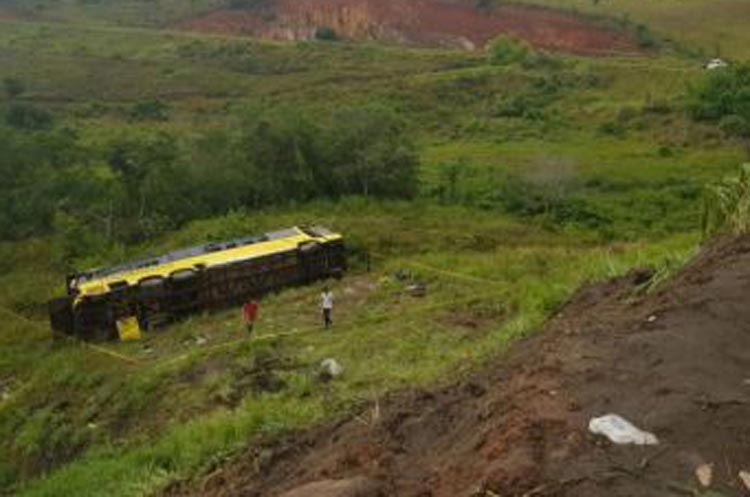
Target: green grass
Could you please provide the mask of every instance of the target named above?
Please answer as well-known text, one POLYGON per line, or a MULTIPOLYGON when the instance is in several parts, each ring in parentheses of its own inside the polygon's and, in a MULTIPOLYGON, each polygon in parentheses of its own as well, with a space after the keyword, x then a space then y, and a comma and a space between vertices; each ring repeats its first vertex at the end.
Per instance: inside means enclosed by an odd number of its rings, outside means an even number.
MULTIPOLYGON (((694 253, 699 237, 702 185, 735 170, 742 152, 713 128, 693 123, 684 112, 686 88, 704 76, 696 60, 671 54, 593 59, 561 56, 552 67, 491 66, 482 53, 331 43, 275 43, 133 27, 176 21, 190 14, 184 2, 157 1, 151 19, 132 9, 134 2, 67 2, 43 3, 37 18, 69 20, 69 24, 5 22, 0 30, 0 77, 17 76, 29 89, 20 99, 52 110, 59 126, 71 129, 87 144, 98 144, 120 134, 164 130, 186 142, 213 129, 233 129, 246 112, 287 106, 326 119, 331 110, 377 101, 396 107, 410 122, 422 163, 420 196, 412 202, 377 202, 354 198, 230 214, 220 218, 195 222, 143 245, 113 248, 75 261, 82 268, 295 224, 318 222, 343 232, 352 247, 373 252, 374 272, 365 273, 360 259, 346 278, 337 284, 336 328, 329 334, 318 329, 315 286, 287 290, 263 300, 257 340, 247 341, 236 310, 194 317, 134 344, 105 344, 106 350, 50 341, 43 304, 62 283, 66 267, 56 237, 0 246, 0 437, 9 441, 0 452, 0 486, 22 495, 146 495, 173 478, 188 477, 238 451, 261 434, 276 434, 342 416, 387 391, 445 382, 481 367, 516 339, 537 329, 583 282, 618 276, 634 266, 655 265, 662 279, 694 253), (157 97, 170 107, 167 122, 133 123, 127 117, 133 104, 157 97), (318 363, 333 356, 347 368, 343 378, 325 386, 314 379, 318 363), (428 286, 426 298, 409 297, 393 273, 406 269, 428 286), (279 393, 263 392, 252 381, 263 370, 287 384, 279 393), (531 218, 524 211, 536 195, 542 212, 531 218), (116 359, 111 352, 137 360, 137 365, 116 359), (459 169, 452 186, 448 176, 452 167, 459 169)), ((589 7, 590 2, 566 2, 583 10, 615 14, 632 10, 631 17, 690 44, 711 45, 717 28, 727 37, 721 48, 741 55, 745 33, 717 7, 715 16, 704 15, 707 28, 678 34, 679 19, 698 19, 707 2, 647 3, 622 0, 589 7)), ((213 2, 193 2, 195 10, 210 8, 213 2)))
POLYGON ((614 237, 637 238, 644 232, 660 234, 698 229, 696 195, 706 181, 734 170, 742 155, 736 145, 724 141, 716 129, 696 124, 683 111, 688 86, 702 80, 704 73, 695 61, 674 56, 587 59, 565 56, 553 67, 532 68, 491 66, 483 54, 341 43, 274 43, 189 33, 91 25, 9 23, 0 34, 0 56, 4 71, 26 82, 29 89, 23 99, 53 108, 60 123, 77 131, 84 143, 99 144, 121 134, 153 129, 171 132, 186 141, 212 129, 233 129, 245 113, 260 109, 284 107, 327 119, 331 109, 378 101, 396 108, 409 119, 420 146, 424 195, 434 195, 445 186, 445 169, 452 164, 462 165, 459 202, 496 209, 498 193, 507 185, 508 175, 522 175, 536 169, 541 177, 551 161, 566 164, 566 193, 579 211, 603 213, 601 228, 614 237), (159 98, 168 105, 169 121, 153 123, 129 122, 129 109, 148 98, 159 98), (508 115, 509 107, 532 115, 508 115))
MULTIPOLYGON (((89 448, 69 465, 18 489, 21 495, 131 495, 150 492, 172 478, 186 476, 238 450, 258 435, 279 433, 339 416, 387 391, 450 380, 476 369, 515 339, 536 329, 584 282, 617 276, 633 266, 674 264, 693 252, 696 237, 676 237, 652 244, 633 243, 610 246, 580 234, 557 234, 495 215, 477 213, 461 208, 413 204, 408 212, 399 204, 341 205, 313 204, 300 211, 283 211, 262 217, 261 225, 284 225, 292 218, 313 217, 347 233, 353 241, 374 248, 380 255, 371 274, 358 269, 333 286, 337 296, 336 326, 331 333, 319 329, 315 286, 284 291, 262 301, 257 341, 247 341, 236 310, 193 318, 137 344, 108 344, 108 350, 140 360, 134 367, 80 346, 44 344, 44 325, 21 324, 26 350, 45 348, 45 361, 16 380, 27 388, 12 394, 11 404, 0 407, 0 425, 8 429, 19 415, 27 418, 11 450, 33 461, 36 451, 57 451, 56 438, 70 443, 78 436, 89 448), (288 385, 276 395, 243 389, 242 379, 262 357, 272 359, 272 372, 288 385), (343 377, 328 386, 313 379, 318 363, 333 356, 347 368, 343 377), (417 298, 405 294, 405 284, 392 275, 406 269, 427 285, 427 297, 417 298), (52 392, 41 412, 32 408, 52 392), (204 346, 195 344, 199 335, 208 341, 204 346)), ((198 239, 255 230, 260 225, 254 216, 234 215, 229 218, 199 223, 165 241, 163 249, 185 238, 198 239)))
POLYGON ((708 57, 718 56, 746 59, 750 56, 749 48, 750 34, 747 29, 746 21, 750 15, 750 5, 743 0, 664 0, 656 2, 637 0, 530 0, 526 2, 557 8, 572 9, 578 12, 629 20, 633 22, 646 24, 658 33, 692 49, 701 51, 708 57))

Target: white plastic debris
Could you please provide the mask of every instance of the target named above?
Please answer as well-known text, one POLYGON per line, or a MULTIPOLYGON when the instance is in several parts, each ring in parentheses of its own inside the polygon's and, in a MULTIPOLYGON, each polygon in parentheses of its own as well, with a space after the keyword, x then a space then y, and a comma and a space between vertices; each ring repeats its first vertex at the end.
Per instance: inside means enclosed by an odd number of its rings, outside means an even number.
POLYGON ((342 366, 334 359, 329 358, 322 361, 321 368, 322 372, 326 373, 332 377, 336 377, 342 374, 344 370, 342 366))
POLYGON ((718 58, 714 58, 707 62, 705 66, 706 70, 714 70, 718 69, 725 68, 729 65, 728 64, 725 60, 718 58))
POLYGON ((647 445, 655 445, 659 443, 654 434, 640 430, 628 421, 620 416, 615 414, 610 414, 596 418, 592 418, 589 423, 589 432, 605 436, 611 441, 616 444, 622 445, 626 444, 647 445))
POLYGON ((711 485, 713 474, 713 464, 708 464, 704 463, 697 467, 695 471, 695 475, 698 480, 703 487, 708 487, 711 485))

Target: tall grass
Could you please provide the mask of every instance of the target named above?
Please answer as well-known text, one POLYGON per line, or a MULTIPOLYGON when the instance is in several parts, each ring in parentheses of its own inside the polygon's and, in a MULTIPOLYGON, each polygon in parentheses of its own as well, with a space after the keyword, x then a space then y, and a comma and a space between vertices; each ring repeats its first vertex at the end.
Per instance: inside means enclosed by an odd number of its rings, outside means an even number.
POLYGON ((725 233, 738 234, 750 232, 750 164, 744 164, 739 169, 738 174, 708 187, 704 199, 702 222, 702 229, 705 237, 709 237, 718 233, 725 233))

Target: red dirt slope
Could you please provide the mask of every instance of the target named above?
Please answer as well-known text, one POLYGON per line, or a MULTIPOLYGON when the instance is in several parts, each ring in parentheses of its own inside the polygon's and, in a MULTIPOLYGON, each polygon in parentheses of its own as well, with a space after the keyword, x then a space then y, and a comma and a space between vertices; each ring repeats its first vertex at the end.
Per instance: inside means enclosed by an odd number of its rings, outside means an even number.
POLYGON ((612 497, 701 495, 693 471, 703 463, 713 464, 713 496, 748 495, 737 476, 740 470, 750 470, 750 237, 720 243, 705 252, 660 293, 638 298, 636 289, 650 278, 648 273, 637 272, 624 279, 583 289, 541 333, 516 345, 485 372, 448 388, 395 394, 353 419, 252 448, 238 460, 201 478, 199 485, 184 483, 168 489, 168 495, 322 497, 376 497, 605 496, 612 497), (613 412, 656 434, 661 444, 652 447, 618 446, 586 433, 589 418, 613 412))
POLYGON ((523 38, 541 48, 584 54, 637 53, 639 49, 633 39, 623 33, 593 25, 575 16, 552 10, 515 5, 504 5, 489 12, 476 10, 469 1, 423 0, 276 0, 268 6, 256 11, 240 10, 221 10, 183 24, 183 28, 203 31, 252 35, 269 38, 297 40, 314 38, 317 28, 331 28, 340 36, 357 40, 385 40, 432 46, 457 46, 471 49, 484 46, 488 40, 500 33, 510 33, 523 38))

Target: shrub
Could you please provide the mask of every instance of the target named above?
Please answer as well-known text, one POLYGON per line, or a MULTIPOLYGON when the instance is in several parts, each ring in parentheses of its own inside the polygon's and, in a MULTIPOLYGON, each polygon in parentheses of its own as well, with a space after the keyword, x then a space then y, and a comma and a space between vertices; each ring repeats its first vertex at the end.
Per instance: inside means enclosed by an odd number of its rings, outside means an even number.
POLYGON ((7 125, 18 129, 33 130, 43 130, 51 128, 53 120, 51 114, 45 110, 29 104, 21 103, 12 103, 9 107, 6 113, 5 120, 7 125))
POLYGON ((738 175, 713 185, 707 189, 704 198, 702 225, 704 236, 709 236, 721 232, 726 232, 737 234, 750 232, 750 164, 744 164, 740 169, 738 175))
POLYGON ((734 66, 720 70, 711 71, 703 83, 692 89, 690 93, 691 100, 689 108, 692 116, 695 120, 717 122, 727 115, 739 115, 750 116, 750 64, 734 66))
POLYGON ((145 121, 149 120, 160 121, 164 121, 168 120, 168 110, 169 108, 167 104, 158 99, 150 99, 135 104, 131 109, 130 114, 131 119, 138 121, 145 121))
POLYGON ((506 35, 500 35, 489 42, 487 47, 488 57, 491 64, 503 66, 523 62, 533 55, 533 51, 529 44, 522 40, 506 35))
POLYGON ((335 41, 339 39, 336 33, 332 28, 326 27, 318 27, 315 32, 315 39, 322 41, 335 41))
POLYGON ((655 48, 659 46, 659 41, 657 37, 653 34, 647 26, 643 24, 639 24, 636 28, 635 33, 636 41, 641 48, 655 48))
POLYGON ((731 114, 723 117, 719 122, 719 128, 726 134, 730 136, 735 136, 743 138, 750 138, 750 122, 746 117, 735 114, 731 114))
POLYGON ((19 96, 25 92, 25 86, 22 81, 16 78, 10 77, 5 77, 2 82, 4 91, 9 99, 13 99, 19 96))
POLYGON ((620 122, 614 121, 610 121, 600 124, 599 131, 604 134, 613 136, 620 137, 624 135, 626 130, 624 126, 620 122))

